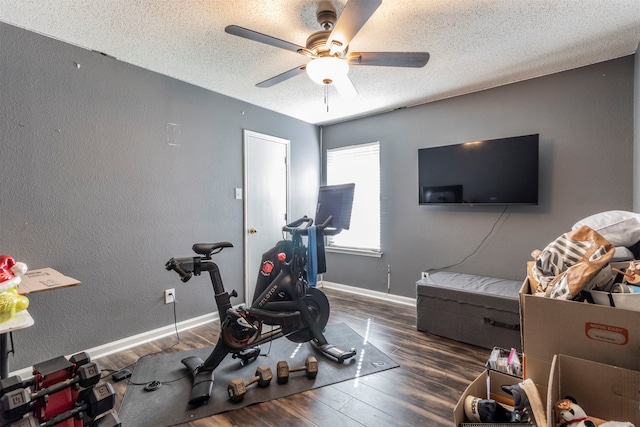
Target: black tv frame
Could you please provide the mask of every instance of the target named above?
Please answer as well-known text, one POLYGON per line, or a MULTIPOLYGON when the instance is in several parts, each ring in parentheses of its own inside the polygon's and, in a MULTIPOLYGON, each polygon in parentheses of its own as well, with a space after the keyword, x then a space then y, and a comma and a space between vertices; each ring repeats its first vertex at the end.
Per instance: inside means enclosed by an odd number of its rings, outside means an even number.
POLYGON ((418 150, 418 205, 537 205, 539 200, 539 134, 526 135, 423 148, 418 150))

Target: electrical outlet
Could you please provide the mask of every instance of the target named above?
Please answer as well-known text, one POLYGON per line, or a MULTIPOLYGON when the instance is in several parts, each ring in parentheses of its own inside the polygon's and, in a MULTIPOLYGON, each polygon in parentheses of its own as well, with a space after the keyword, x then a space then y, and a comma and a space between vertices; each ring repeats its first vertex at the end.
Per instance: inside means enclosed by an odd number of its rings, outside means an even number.
POLYGON ((170 304, 175 302, 175 289, 168 289, 164 291, 164 300, 165 304, 170 304))

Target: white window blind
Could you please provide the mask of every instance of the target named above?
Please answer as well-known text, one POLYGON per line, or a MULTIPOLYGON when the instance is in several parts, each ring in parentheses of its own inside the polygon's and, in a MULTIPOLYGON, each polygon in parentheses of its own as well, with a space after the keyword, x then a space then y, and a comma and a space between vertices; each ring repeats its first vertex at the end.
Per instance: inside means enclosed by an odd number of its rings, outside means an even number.
POLYGON ((380 253, 380 168, 379 141, 327 150, 327 185, 355 183, 355 189, 351 220, 349 230, 344 230, 338 235, 329 237, 327 244, 329 248, 335 248, 359 250, 380 253))

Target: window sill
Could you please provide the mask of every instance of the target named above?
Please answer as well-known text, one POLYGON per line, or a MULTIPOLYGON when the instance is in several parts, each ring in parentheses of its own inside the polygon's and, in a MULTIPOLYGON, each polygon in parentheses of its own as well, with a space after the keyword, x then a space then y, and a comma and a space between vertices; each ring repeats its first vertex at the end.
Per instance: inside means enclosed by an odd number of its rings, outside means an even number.
POLYGON ((332 247, 328 246, 324 248, 326 252, 335 253, 355 255, 373 257, 381 258, 383 253, 384 252, 371 250, 350 248, 332 247))

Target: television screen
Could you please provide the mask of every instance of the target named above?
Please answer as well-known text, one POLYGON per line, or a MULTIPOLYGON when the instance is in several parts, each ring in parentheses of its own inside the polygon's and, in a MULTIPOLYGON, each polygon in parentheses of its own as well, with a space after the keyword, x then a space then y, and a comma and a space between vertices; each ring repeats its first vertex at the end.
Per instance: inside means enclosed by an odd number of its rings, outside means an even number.
POLYGON ((435 204, 494 204, 498 205, 517 204, 538 204, 539 134, 529 135, 426 148, 418 149, 419 199, 419 205, 435 204))
POLYGON ((330 215, 333 217, 331 222, 329 223, 329 227, 339 229, 349 229, 355 188, 355 183, 326 186, 320 186, 316 212, 315 224, 322 224, 330 215))

